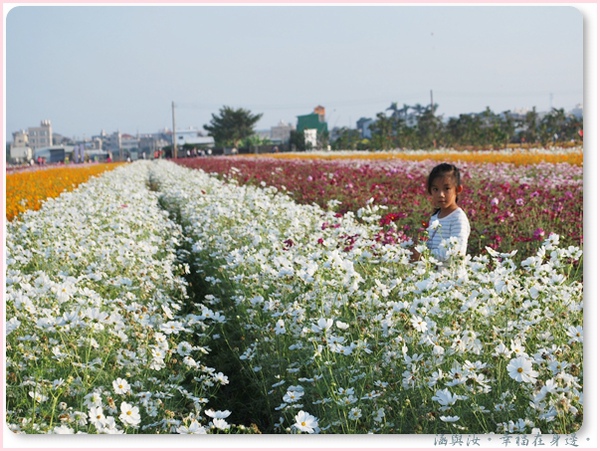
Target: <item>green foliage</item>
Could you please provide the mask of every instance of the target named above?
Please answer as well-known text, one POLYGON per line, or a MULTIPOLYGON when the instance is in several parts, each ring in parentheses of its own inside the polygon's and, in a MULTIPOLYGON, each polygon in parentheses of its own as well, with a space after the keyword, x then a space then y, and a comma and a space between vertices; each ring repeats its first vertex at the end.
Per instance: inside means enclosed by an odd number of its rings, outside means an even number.
POLYGON ((302 151, 306 150, 306 144, 303 132, 295 131, 297 130, 292 130, 290 134, 290 146, 294 149, 298 151, 302 151))
MULTIPOLYGON (((566 115, 563 109, 554 109, 548 114, 541 116, 534 108, 522 117, 516 116, 509 111, 496 114, 488 107, 480 113, 462 114, 444 121, 442 116, 436 114, 437 104, 425 106, 418 104, 413 106, 405 105, 400 109, 395 102, 388 109, 392 113, 381 112, 377 114, 375 122, 370 126, 372 137, 368 145, 370 149, 387 150, 401 148, 413 148, 430 149, 440 147, 451 147, 472 146, 500 148, 512 142, 538 143, 544 146, 557 141, 579 140, 578 131, 583 127, 582 120, 572 115, 566 115)), ((341 149, 346 144, 345 150, 357 149, 357 144, 344 134, 336 141, 335 148, 341 149)))
POLYGON ((360 146, 361 140, 359 131, 355 129, 350 129, 344 126, 340 131, 338 137, 333 144, 332 147, 335 150, 357 150, 360 146))
POLYGON ((225 106, 219 110, 219 115, 212 114, 212 118, 209 125, 204 125, 204 129, 209 132, 209 135, 213 137, 217 146, 239 147, 243 140, 255 134, 253 128, 263 114, 253 114, 248 110, 241 108, 235 109, 225 106))

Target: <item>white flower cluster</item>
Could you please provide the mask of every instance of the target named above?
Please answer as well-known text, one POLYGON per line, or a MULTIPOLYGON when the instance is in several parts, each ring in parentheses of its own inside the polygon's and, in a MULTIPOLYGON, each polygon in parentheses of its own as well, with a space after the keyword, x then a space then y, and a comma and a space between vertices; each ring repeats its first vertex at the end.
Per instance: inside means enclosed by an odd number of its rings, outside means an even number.
POLYGON ((6 256, 6 318, 7 423, 14 432, 38 433, 75 431, 85 433, 168 432, 179 426, 182 418, 191 415, 196 419, 216 386, 227 382, 227 377, 202 363, 203 356, 208 352, 208 335, 221 314, 205 307, 202 314, 187 314, 184 309, 189 303, 184 265, 177 259, 178 248, 183 239, 181 229, 159 205, 157 194, 149 189, 149 162, 120 167, 44 204, 41 210, 27 213, 7 225, 6 256), (192 389, 185 382, 192 377, 196 380, 192 389))
POLYGON ((582 420, 582 284, 568 273, 582 253, 579 248, 560 249, 557 235, 550 235, 535 255, 521 262, 512 261, 515 253, 468 256, 459 272, 437 267, 425 259, 411 264, 409 249, 376 241, 378 208, 368 203, 358 219, 351 212, 341 216, 313 205, 299 205, 274 188, 242 186, 164 161, 140 161, 99 177, 10 224, 7 231, 7 420, 15 432, 174 432, 190 434, 231 431, 230 411, 206 409, 216 390, 234 379, 206 365, 203 359, 227 329, 239 331, 235 345, 246 374, 256 378, 257 386, 270 387, 263 405, 272 405, 275 432, 319 433, 468 431, 474 433, 540 430, 574 432, 582 420), (201 278, 208 293, 201 304, 188 298, 185 273, 201 278), (226 321, 229 328, 215 329, 226 321))
MULTIPOLYGON (((504 428, 491 417, 507 423, 522 417, 548 432, 565 423, 576 429, 581 420, 582 306, 582 284, 567 277, 571 262, 582 257, 579 248, 559 249, 556 235, 549 236, 536 255, 520 264, 513 261, 514 253, 467 257, 461 272, 438 269, 424 260, 412 265, 404 247, 385 245, 373 239, 374 221, 358 221, 351 213, 341 216, 310 205, 298 205, 274 188, 259 188, 220 181, 202 172, 166 164, 154 165, 153 177, 160 181, 163 203, 181 219, 185 235, 191 239, 196 268, 216 295, 232 299, 233 309, 224 313, 244 331, 246 348, 240 350, 240 360, 262 380, 272 381, 272 404, 285 415, 276 425, 283 430, 313 432, 312 419, 318 420, 319 431, 336 432, 365 432, 415 431, 436 417, 452 430, 473 426, 479 434, 504 428), (408 413, 407 405, 425 406, 421 417, 408 413), (535 383, 541 380, 559 388, 549 392, 535 383), (515 401, 510 397, 513 391, 521 397, 515 401), (286 383, 295 390, 280 388, 286 383), (511 347, 521 342, 521 350, 511 347)), ((367 205, 360 216, 377 215, 375 206, 367 205)))

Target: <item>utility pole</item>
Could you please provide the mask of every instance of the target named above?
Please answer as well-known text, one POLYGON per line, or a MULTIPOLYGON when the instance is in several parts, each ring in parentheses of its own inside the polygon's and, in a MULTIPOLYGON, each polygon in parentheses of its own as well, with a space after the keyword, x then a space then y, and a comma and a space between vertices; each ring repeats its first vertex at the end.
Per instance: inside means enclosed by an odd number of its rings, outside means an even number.
POLYGON ((177 147, 175 121, 175 104, 173 100, 172 102, 172 120, 173 126, 172 137, 173 155, 172 157, 176 159, 177 157, 177 147))
POLYGON ((434 104, 433 99, 433 92, 430 88, 430 102, 432 113, 433 111, 434 104))

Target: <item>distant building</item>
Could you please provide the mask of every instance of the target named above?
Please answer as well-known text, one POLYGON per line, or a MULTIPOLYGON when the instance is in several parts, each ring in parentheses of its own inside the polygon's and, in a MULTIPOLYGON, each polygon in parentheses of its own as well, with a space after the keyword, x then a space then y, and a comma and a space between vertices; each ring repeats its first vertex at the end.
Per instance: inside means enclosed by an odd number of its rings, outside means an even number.
POLYGON ((297 116, 297 131, 301 132, 307 129, 315 129, 319 135, 328 131, 327 124, 325 120, 325 108, 321 106, 316 106, 312 114, 297 116))
POLYGON ((46 163, 53 163, 64 162, 67 157, 72 158, 73 150, 73 146, 49 146, 47 147, 35 149, 33 157, 36 162, 39 157, 43 158, 46 163))
POLYGON ((9 159, 11 163, 21 164, 22 163, 26 163, 32 160, 33 156, 33 151, 30 147, 26 146, 17 146, 11 145, 9 152, 9 159))
POLYGON ((24 147, 29 147, 29 140, 27 132, 24 130, 19 130, 21 131, 13 132, 13 141, 11 145, 11 147, 21 148, 24 147))
POLYGON ((319 105, 320 106, 315 107, 313 113, 306 115, 297 116, 297 124, 296 131, 304 133, 305 142, 314 148, 318 147, 319 138, 324 134, 328 133, 328 128, 325 119, 325 108, 319 105))
POLYGON ((125 134, 121 134, 120 141, 121 139, 121 149, 128 151, 134 151, 138 149, 139 147, 139 138, 136 136, 124 133, 125 134))
POLYGON ((53 145, 53 139, 52 128, 50 120, 43 120, 39 127, 29 127, 27 131, 28 138, 30 147, 35 150, 36 149, 45 147, 49 147, 53 145))
POLYGON ((369 126, 374 123, 374 119, 362 117, 357 121, 356 126, 360 133, 361 138, 365 138, 370 139, 372 136, 369 126))
POLYGON ((109 135, 103 131, 100 137, 102 140, 102 148, 107 151, 111 152, 114 155, 120 155, 122 150, 121 141, 121 133, 118 131, 113 133, 109 135))
POLYGON ((20 130, 13 133, 13 139, 8 154, 9 159, 16 163, 23 162, 31 160, 36 149, 52 146, 53 138, 51 122, 48 120, 42 120, 39 127, 30 127, 26 130, 20 130))
POLYGON ((176 140, 177 146, 180 147, 186 144, 194 145, 200 147, 214 147, 215 143, 213 137, 209 136, 205 136, 197 129, 190 128, 185 130, 177 130, 176 135, 177 139, 176 140))
POLYGON ((157 151, 162 149, 167 146, 171 144, 170 140, 167 141, 161 134, 145 134, 140 137, 139 148, 141 153, 145 152, 146 156, 149 157, 157 151))
POLYGON ((313 149, 318 148, 318 138, 317 129, 313 128, 309 129, 305 129, 303 130, 305 143, 308 145, 307 148, 311 148, 313 149))
POLYGON ((269 137, 273 144, 283 144, 289 142, 291 132, 295 129, 293 125, 288 123, 287 125, 284 121, 280 121, 276 126, 271 127, 270 131, 270 135, 269 137))

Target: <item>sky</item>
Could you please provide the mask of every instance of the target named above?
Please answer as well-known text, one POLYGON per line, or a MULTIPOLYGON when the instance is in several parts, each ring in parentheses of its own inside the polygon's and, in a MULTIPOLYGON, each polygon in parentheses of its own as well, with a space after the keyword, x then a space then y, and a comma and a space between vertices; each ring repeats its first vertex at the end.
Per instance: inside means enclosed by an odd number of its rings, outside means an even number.
POLYGON ((177 129, 203 128, 222 107, 244 108, 262 116, 255 129, 266 130, 282 121, 296 126, 297 116, 311 113, 316 105, 324 106, 329 127, 354 127, 361 117, 374 118, 395 102, 405 105, 437 103, 437 114, 446 118, 490 109, 497 113, 509 110, 534 108, 542 112, 554 107, 569 111, 584 101, 584 18, 579 10, 570 6, 537 5, 414 6, 397 4, 381 6, 361 5, 325 6, 318 5, 240 6, 207 5, 183 6, 18 6, 5 14, 5 118, 7 141, 12 140, 12 132, 39 125, 41 120, 50 119, 55 133, 81 140, 102 132, 149 133, 172 128, 173 102, 177 129))

